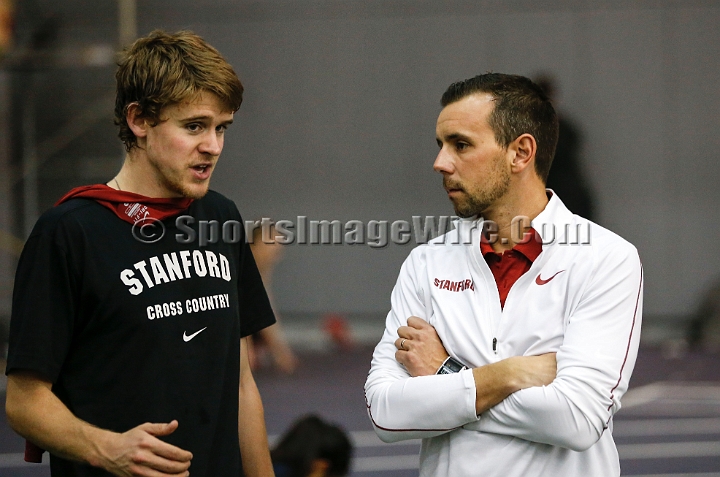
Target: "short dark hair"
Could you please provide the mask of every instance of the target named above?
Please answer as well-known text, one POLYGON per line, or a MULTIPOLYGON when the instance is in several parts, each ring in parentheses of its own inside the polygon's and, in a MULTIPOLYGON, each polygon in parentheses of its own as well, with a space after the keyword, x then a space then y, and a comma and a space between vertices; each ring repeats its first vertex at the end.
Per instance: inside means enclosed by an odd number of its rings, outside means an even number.
POLYGON ((348 475, 352 453, 352 444, 344 431, 337 426, 326 422, 317 415, 309 414, 297 420, 281 439, 277 445, 271 452, 272 463, 276 466, 283 466, 286 474, 295 477, 306 477, 310 472, 313 461, 317 459, 325 459, 329 465, 326 476, 331 477, 340 477, 348 475))
POLYGON ((119 136, 128 151, 137 144, 137 139, 127 124, 126 115, 128 106, 132 103, 138 103, 141 116, 148 118, 153 123, 159 122, 162 108, 195 98, 203 92, 210 92, 216 95, 229 111, 236 112, 242 103, 243 86, 232 68, 217 50, 191 31, 181 31, 171 34, 156 29, 146 37, 138 39, 121 53, 116 74, 116 85, 115 124, 119 126, 119 136))
POLYGON ((443 95, 441 101, 443 107, 475 94, 486 93, 493 96, 495 104, 494 108, 488 119, 498 144, 506 148, 521 135, 526 133, 532 135, 538 144, 535 162, 535 169, 542 181, 546 182, 554 156, 558 138, 558 117, 548 97, 540 87, 524 76, 493 73, 488 73, 451 84, 443 95))

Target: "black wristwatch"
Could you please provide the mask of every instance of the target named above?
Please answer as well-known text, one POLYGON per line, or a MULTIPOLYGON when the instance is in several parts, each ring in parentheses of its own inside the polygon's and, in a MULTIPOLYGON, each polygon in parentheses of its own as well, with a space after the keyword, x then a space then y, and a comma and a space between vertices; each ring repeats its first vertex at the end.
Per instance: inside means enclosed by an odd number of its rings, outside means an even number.
POLYGON ((450 374, 459 372, 463 370, 468 369, 465 365, 456 359, 449 356, 442 364, 436 372, 435 374, 450 374))

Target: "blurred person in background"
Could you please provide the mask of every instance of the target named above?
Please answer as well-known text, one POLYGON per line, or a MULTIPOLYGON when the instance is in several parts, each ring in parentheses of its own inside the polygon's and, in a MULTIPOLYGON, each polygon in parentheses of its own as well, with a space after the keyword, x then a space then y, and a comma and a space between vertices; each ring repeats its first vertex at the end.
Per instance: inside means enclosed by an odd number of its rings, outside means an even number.
MULTIPOLYGON (((556 192, 571 212, 592 221, 596 221, 594 202, 590 187, 583 169, 581 157, 582 135, 576 124, 563 113, 558 112, 559 134, 554 159, 548 177, 546 187, 556 192)), ((548 74, 542 74, 535 77, 535 82, 540 86, 557 109, 558 91, 556 79, 548 74)))
POLYGON ((714 353, 720 352, 720 279, 710 285, 702 294, 700 303, 693 315, 688 325, 686 332, 686 339, 690 349, 697 350, 702 350, 714 353))
POLYGON ((0 60, 5 56, 12 46, 14 26, 14 5, 13 0, 0 0, 0 60))
POLYGON ((273 325, 263 329, 251 336, 250 345, 248 349, 251 367, 256 370, 265 364, 267 355, 278 369, 285 374, 292 374, 298 366, 298 359, 286 339, 282 328, 274 301, 272 289, 272 279, 277 263, 282 259, 283 253, 282 245, 275 240, 274 227, 270 227, 269 238, 263 239, 263 228, 253 228, 253 238, 250 246, 259 271, 262 277, 263 283, 278 321, 273 325))
POLYGON ((281 438, 277 445, 271 452, 274 469, 277 477, 342 477, 348 475, 352 454, 352 445, 347 435, 340 427, 326 422, 316 415, 308 415, 298 419, 281 438))
POLYGON ((122 168, 110 182, 73 189, 38 220, 23 250, 16 272, 10 333, 6 410, 10 426, 29 441, 29 450, 48 449, 52 476, 188 476, 219 477, 265 477, 273 475, 260 396, 248 363, 246 337, 274 323, 273 312, 246 240, 198 243, 199 223, 243 221, 234 203, 208 187, 224 144, 224 136, 242 102, 243 86, 234 71, 216 49, 191 32, 168 33, 157 31, 136 41, 121 54, 117 75, 115 120, 127 152, 122 168))

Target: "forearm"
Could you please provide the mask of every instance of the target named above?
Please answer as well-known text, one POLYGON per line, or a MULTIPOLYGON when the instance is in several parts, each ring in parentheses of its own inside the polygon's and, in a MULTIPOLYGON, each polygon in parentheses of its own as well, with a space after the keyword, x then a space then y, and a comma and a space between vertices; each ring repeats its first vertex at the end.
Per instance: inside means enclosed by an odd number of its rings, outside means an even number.
POLYGON ((242 349, 241 370, 239 397, 238 435, 244 473, 249 477, 266 477, 274 475, 273 469, 270 457, 262 401, 256 384, 247 363, 246 343, 243 339, 242 349))
MULTIPOLYGON (((478 399, 478 412, 482 413, 481 420, 467 427, 483 432, 507 435, 535 442, 563 447, 578 451, 586 450, 599 439, 611 414, 613 379, 618 380, 610 372, 603 374, 596 372, 603 367, 601 359, 596 360, 592 367, 581 367, 580 362, 573 366, 564 365, 555 375, 555 369, 535 365, 540 364, 548 365, 551 354, 532 357, 514 357, 475 370, 478 399), (481 380, 477 380, 482 371, 487 371, 481 380)), ((557 353, 558 358, 564 362, 567 351, 557 353)), ((634 363, 634 355, 628 358, 634 363)), ((615 369, 611 364, 607 369, 615 369)))
POLYGON ((548 353, 543 355, 533 356, 519 356, 507 358, 497 362, 489 364, 473 369, 473 374, 476 390, 476 413, 480 415, 503 401, 516 392, 524 389, 547 385, 555 380, 557 374, 556 353, 548 353))
POLYGON ((587 297, 575 309, 565 332, 563 344, 557 353, 557 377, 549 386, 531 388, 516 392, 484 414, 480 422, 472 427, 482 431, 514 436, 536 442, 560 446, 579 451, 589 448, 600 438, 613 414, 620 408, 620 400, 627 389, 639 347, 642 309, 642 271, 638 261, 635 267, 627 266, 622 275, 615 269, 612 276, 599 275, 595 285, 588 288, 587 297))
POLYGON ((371 371, 366 382, 365 389, 368 412, 379 438, 387 442, 432 437, 452 430, 477 419, 475 411, 475 386, 471 371, 467 370, 457 374, 411 377, 395 360, 391 353, 392 349, 382 350, 382 343, 376 350, 371 371))
POLYGON ((94 466, 101 466, 104 456, 101 446, 114 433, 93 426, 73 415, 51 390, 48 382, 40 386, 37 379, 24 373, 13 373, 8 378, 6 409, 8 420, 13 430, 35 444, 61 458, 84 462, 94 466))
POLYGON ((472 370, 475 384, 475 406, 476 414, 480 415, 496 405, 500 403, 514 392, 521 389, 507 372, 507 368, 504 361, 479 367, 472 370))
MULTIPOLYGON (((549 386, 528 388, 515 393, 484 413, 479 421, 467 427, 483 432, 507 435, 531 441, 581 451, 588 449, 601 437, 610 414, 607 407, 597 406, 582 408, 578 404, 590 404, 589 396, 568 398, 563 392, 557 382, 549 386)), ((602 400, 595 398, 597 403, 602 400)))
POLYGON ((440 375, 417 375, 413 378, 408 368, 399 362, 396 355, 400 346, 395 344, 399 338, 398 329, 408 324, 409 316, 426 320, 432 315, 426 274, 423 255, 427 249, 421 247, 414 250, 404 264, 391 298, 392 308, 388 315, 384 334, 374 353, 370 372, 365 385, 365 395, 368 412, 376 432, 381 439, 388 442, 437 436, 477 420, 475 409, 475 385, 470 369, 456 374, 440 375))
POLYGON ((263 409, 259 394, 256 387, 254 392, 246 389, 240 396, 241 407, 238 422, 238 432, 244 472, 249 477, 264 477, 274 475, 270 458, 263 409))

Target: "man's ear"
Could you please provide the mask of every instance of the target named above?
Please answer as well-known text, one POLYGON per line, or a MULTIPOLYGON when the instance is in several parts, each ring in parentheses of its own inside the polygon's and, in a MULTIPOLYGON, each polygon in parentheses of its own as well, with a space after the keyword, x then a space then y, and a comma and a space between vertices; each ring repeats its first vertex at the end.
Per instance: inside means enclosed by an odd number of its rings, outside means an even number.
POLYGON ((138 103, 136 102, 131 102, 126 109, 126 120, 129 127, 133 133, 137 138, 143 138, 147 136, 147 131, 150 126, 145 118, 141 114, 142 112, 138 103))
POLYGON ((508 149, 515 153, 511 164, 512 172, 517 173, 521 172, 530 166, 534 167, 534 163, 537 150, 537 144, 535 138, 530 134, 526 133, 521 135, 517 138, 509 145, 508 149))

